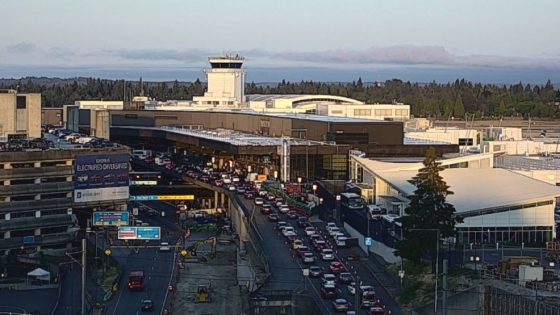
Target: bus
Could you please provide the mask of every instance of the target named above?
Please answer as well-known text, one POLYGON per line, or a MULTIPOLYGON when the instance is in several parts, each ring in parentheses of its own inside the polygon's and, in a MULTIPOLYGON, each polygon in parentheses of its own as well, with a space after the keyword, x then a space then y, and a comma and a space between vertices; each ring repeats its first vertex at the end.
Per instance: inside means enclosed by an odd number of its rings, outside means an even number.
POLYGON ((355 193, 342 193, 340 194, 341 198, 341 206, 344 208, 351 210, 360 210, 365 209, 366 204, 365 203, 361 196, 355 193))
POLYGON ((130 184, 131 185, 150 185, 154 186, 159 184, 162 178, 161 172, 129 172, 130 184))
POLYGON ((130 272, 128 280, 128 287, 130 291, 140 291, 144 290, 144 275, 143 271, 132 271, 134 272, 130 272))

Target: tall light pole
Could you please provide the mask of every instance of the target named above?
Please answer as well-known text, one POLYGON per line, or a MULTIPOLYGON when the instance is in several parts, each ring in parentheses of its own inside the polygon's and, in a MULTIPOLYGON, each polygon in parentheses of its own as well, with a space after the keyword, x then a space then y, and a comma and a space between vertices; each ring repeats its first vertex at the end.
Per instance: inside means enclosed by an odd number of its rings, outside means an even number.
POLYGON ((300 194, 302 190, 301 188, 302 178, 300 177, 298 177, 297 180, 299 188, 300 194))
POLYGON ((420 228, 418 229, 411 229, 408 231, 435 231, 437 235, 436 238, 436 254, 435 275, 435 293, 434 306, 434 310, 435 314, 437 314, 438 306, 438 288, 439 258, 439 248, 440 234, 440 230, 438 229, 426 229, 420 228))
POLYGON ((313 184, 312 187, 313 193, 316 197, 316 191, 318 187, 317 184, 313 184))

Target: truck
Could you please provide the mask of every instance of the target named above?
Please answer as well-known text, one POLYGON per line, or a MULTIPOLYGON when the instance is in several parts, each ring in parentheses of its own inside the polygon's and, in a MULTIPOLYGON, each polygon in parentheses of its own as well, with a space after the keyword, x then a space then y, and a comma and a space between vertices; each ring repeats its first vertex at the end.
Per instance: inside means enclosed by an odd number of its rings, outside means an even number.
POLYGON ((144 280, 144 272, 142 271, 133 271, 129 273, 128 282, 128 287, 129 291, 143 291, 145 287, 144 280))

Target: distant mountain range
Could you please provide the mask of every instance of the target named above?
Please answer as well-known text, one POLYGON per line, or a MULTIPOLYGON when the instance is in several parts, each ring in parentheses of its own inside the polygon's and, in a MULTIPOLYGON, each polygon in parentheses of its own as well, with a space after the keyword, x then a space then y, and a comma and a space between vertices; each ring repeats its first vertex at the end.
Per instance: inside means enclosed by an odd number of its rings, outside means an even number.
MULTIPOLYGON (((503 84, 515 84, 520 82, 534 84, 543 84, 550 79, 556 87, 560 87, 560 72, 546 69, 484 68, 467 68, 402 66, 373 68, 369 66, 363 68, 353 69, 301 67, 302 68, 290 67, 274 68, 252 67, 247 68, 247 82, 266 83, 274 84, 283 80, 294 82, 307 81, 311 80, 321 82, 351 82, 361 78, 363 82, 382 82, 392 79, 422 83, 434 81, 440 83, 453 82, 457 79, 463 79, 473 82, 503 84)), ((69 79, 79 81, 91 78, 138 80, 141 76, 145 81, 162 82, 170 82, 175 81, 192 82, 198 79, 205 82, 204 74, 201 67, 167 68, 149 68, 145 67, 133 68, 114 68, 88 67, 80 68, 0 66, 0 78, 16 78, 35 77, 38 83, 51 84, 65 82, 69 79)))

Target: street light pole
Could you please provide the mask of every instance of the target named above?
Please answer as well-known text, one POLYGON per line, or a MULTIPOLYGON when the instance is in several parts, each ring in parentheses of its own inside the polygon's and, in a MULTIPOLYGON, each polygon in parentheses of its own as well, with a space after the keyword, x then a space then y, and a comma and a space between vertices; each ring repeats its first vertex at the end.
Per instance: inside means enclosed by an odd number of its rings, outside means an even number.
POLYGON ((86 309, 85 300, 86 275, 86 238, 82 238, 82 265, 81 276, 82 280, 81 287, 82 292, 81 293, 81 304, 82 302, 81 310, 81 314, 84 315, 86 314, 85 309, 86 309))

